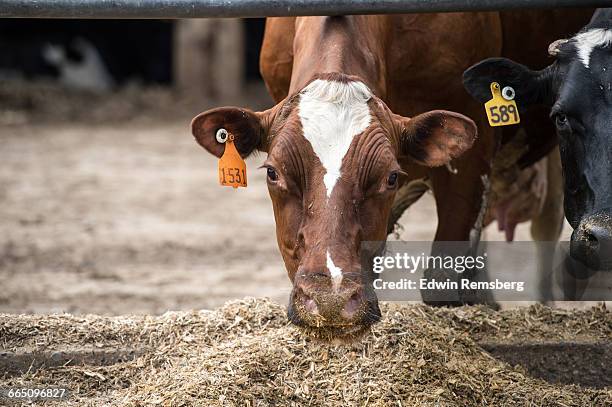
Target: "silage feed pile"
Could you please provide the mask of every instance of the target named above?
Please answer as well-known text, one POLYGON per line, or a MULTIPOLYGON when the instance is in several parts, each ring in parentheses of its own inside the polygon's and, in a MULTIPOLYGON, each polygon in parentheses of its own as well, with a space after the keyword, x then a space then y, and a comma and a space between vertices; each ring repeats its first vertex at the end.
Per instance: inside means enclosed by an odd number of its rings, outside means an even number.
POLYGON ((216 311, 168 313, 158 317, 40 316, 0 315, 0 351, 5 359, 25 354, 53 360, 59 351, 80 354, 117 349, 119 356, 98 357, 97 363, 74 360, 51 367, 42 365, 20 373, 18 364, 5 367, 0 386, 65 386, 73 392, 64 405, 170 406, 219 405, 259 406, 276 405, 354 406, 358 405, 391 406, 612 406, 612 388, 592 388, 548 383, 530 376, 519 366, 513 367, 493 357, 479 346, 474 339, 497 339, 510 342, 532 337, 541 341, 584 337, 591 341, 612 341, 612 314, 601 307, 585 311, 555 311, 539 306, 521 310, 497 312, 480 307, 466 307, 455 309, 435 309, 422 305, 403 306, 383 304, 383 319, 370 333, 351 345, 328 344, 304 337, 302 332, 288 324, 284 307, 263 299, 232 301, 216 311))

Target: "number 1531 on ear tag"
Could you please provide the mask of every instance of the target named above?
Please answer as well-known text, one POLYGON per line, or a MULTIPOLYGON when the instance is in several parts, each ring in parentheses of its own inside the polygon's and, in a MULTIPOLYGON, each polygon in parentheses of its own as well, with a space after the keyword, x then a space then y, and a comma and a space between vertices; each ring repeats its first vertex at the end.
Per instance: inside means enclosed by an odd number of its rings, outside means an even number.
POLYGON ((514 89, 508 86, 500 90, 500 84, 494 81, 490 86, 492 95, 492 99, 485 103, 485 108, 490 126, 494 127, 512 125, 520 123, 520 119, 518 110, 515 100, 514 102, 515 93, 514 89))
POLYGON ((218 163, 219 181, 222 186, 230 186, 234 188, 243 187, 247 187, 246 163, 244 161, 237 150, 234 141, 234 136, 229 134, 225 129, 220 129, 217 133, 217 141, 225 144, 224 152, 218 163))

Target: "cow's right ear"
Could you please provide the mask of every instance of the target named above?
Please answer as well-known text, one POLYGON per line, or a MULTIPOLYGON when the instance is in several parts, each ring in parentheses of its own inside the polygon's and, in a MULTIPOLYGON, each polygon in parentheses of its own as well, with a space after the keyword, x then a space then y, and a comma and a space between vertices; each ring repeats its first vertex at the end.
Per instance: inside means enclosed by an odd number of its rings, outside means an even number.
POLYGON ((229 134, 234 136, 234 142, 239 153, 244 158, 251 154, 255 149, 263 151, 267 151, 272 109, 261 112, 254 112, 247 109, 235 107, 220 107, 201 113, 194 118, 191 123, 192 134, 200 145, 212 154, 220 158, 225 148, 224 143, 217 140, 217 132, 221 129, 225 129, 229 134))
POLYGON ((492 98, 490 87, 491 83, 496 82, 500 84, 501 89, 510 86, 515 90, 515 100, 519 106, 524 108, 534 105, 549 105, 553 104, 552 85, 552 65, 541 71, 532 71, 527 67, 505 58, 488 58, 467 69, 463 75, 463 85, 472 97, 483 104, 492 98))

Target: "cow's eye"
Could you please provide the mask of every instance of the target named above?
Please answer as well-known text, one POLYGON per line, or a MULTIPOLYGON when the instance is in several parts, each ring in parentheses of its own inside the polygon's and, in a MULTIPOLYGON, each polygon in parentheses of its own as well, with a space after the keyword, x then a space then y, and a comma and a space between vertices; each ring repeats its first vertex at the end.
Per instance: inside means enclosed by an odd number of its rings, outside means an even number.
POLYGON ((278 179, 278 175, 275 169, 271 167, 267 167, 267 174, 268 180, 273 181, 277 181, 278 179))
POLYGON ((389 188, 393 188, 397 185, 398 179, 398 173, 396 172, 394 172, 390 174, 387 180, 387 185, 389 188))
POLYGON ((561 130, 566 129, 569 123, 568 117, 563 113, 557 113, 554 117, 557 128, 561 130))

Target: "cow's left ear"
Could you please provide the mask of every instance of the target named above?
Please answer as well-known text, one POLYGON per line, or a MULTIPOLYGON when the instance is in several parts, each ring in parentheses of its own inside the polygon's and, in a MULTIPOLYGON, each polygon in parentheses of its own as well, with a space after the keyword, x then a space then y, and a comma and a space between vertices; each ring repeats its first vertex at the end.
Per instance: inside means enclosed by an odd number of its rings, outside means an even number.
POLYGON ((411 158, 420 164, 431 167, 435 167, 444 165, 462 154, 472 146, 477 136, 477 127, 471 119, 458 113, 439 110, 424 113, 409 119, 398 116, 400 129, 400 153, 411 158))
POLYGON ((499 83, 502 89, 509 85, 515 92, 515 101, 519 106, 524 108, 534 105, 548 105, 552 104, 553 97, 551 88, 553 72, 552 65, 540 71, 534 71, 525 66, 505 58, 488 58, 467 69, 463 75, 463 84, 468 93, 479 102, 483 104, 492 98, 490 87, 491 83, 495 82, 499 83))
POLYGON ((261 112, 254 112, 245 108, 231 107, 220 107, 201 113, 194 118, 191 123, 192 134, 200 145, 212 154, 220 158, 225 148, 223 141, 216 140, 219 129, 225 129, 229 134, 234 136, 234 140, 237 150, 244 159, 256 149, 267 152, 268 144, 268 135, 270 130, 274 108, 261 112))

